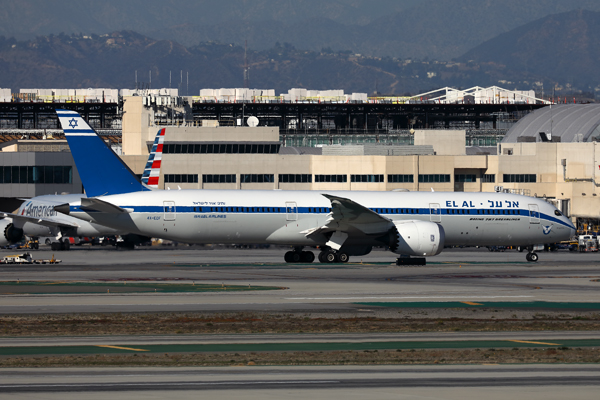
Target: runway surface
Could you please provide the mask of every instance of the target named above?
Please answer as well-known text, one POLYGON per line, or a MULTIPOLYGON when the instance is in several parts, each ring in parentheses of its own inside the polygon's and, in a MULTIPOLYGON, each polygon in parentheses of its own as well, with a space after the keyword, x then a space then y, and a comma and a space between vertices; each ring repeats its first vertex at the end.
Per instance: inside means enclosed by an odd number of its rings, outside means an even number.
MULTIPOLYGON (((522 252, 493 253, 480 249, 451 250, 429 260, 426 267, 398 267, 393 254, 381 251, 352 259, 353 264, 282 264, 284 249, 249 250, 227 249, 212 250, 180 247, 126 251, 81 248, 54 254, 64 262, 57 265, 0 266, 0 281, 99 282, 125 285, 136 282, 153 283, 272 286, 286 288, 282 290, 247 292, 101 293, 57 294, 50 291, 46 294, 0 295, 0 314, 40 314, 86 312, 249 312, 300 313, 319 317, 362 316, 434 318, 436 307, 442 307, 444 317, 476 318, 475 309, 484 307, 497 318, 511 318, 514 312, 523 315, 559 313, 597 312, 600 301, 600 254, 582 254, 566 252, 540 253, 539 263, 526 263, 522 252), (559 303, 570 303, 566 308, 558 307, 559 303)), ((462 399, 466 398, 583 399, 595 398, 600 384, 600 366, 595 365, 515 365, 290 367, 168 368, 77 368, 3 369, 0 375, 0 393, 7 398, 80 399, 120 398, 137 399, 194 399, 200 396, 252 399, 308 398, 381 399, 462 399)), ((34 353, 44 347, 69 346, 91 347, 131 345, 135 347, 162 346, 198 351, 190 346, 242 345, 251 347, 267 343, 287 346, 299 343, 305 345, 367 345, 377 347, 384 343, 401 346, 416 342, 433 342, 443 347, 459 341, 481 342, 490 347, 510 343, 510 347, 525 346, 553 347, 576 341, 599 341, 600 332, 461 332, 390 334, 193 335, 24 338, 1 338, 0 345, 3 349, 29 348, 34 353)), ((33 252, 35 258, 51 258, 51 251, 33 252)), ((3 250, 0 256, 19 252, 3 250)))
MULTIPOLYGON (((491 253, 484 249, 450 250, 430 259, 428 266, 400 267, 393 264, 394 254, 379 250, 350 264, 286 264, 281 262, 284 249, 252 250, 227 249, 207 250, 185 247, 170 249, 142 249, 131 251, 119 251, 94 248, 90 250, 76 249, 56 255, 64 261, 58 265, 0 265, 1 281, 43 280, 56 282, 69 281, 94 281, 121 284, 140 282, 253 286, 258 285, 282 287, 287 289, 266 292, 170 293, 139 293, 125 294, 109 293, 17 295, 1 296, 0 314, 98 312, 204 311, 209 312, 232 311, 303 312, 318 313, 369 312, 379 303, 422 302, 565 302, 600 303, 600 253, 584 254, 568 252, 540 253, 539 263, 526 263, 522 252, 491 253)), ((33 253, 36 258, 50 258, 52 253, 41 251, 33 253)), ((10 253, 4 249, 0 255, 10 253)))
POLYGON ((295 399, 317 398, 374 399, 449 399, 482 398, 494 400, 507 398, 532 399, 595 399, 600 383, 600 367, 596 365, 478 365, 432 366, 411 365, 407 366, 276 367, 200 368, 121 368, 114 370, 103 368, 51 369, 5 369, 0 376, 0 390, 4 396, 53 399, 72 399, 76 398, 97 399, 110 397, 134 399, 155 399, 159 398, 188 399, 203 397, 258 399, 290 398, 295 399))

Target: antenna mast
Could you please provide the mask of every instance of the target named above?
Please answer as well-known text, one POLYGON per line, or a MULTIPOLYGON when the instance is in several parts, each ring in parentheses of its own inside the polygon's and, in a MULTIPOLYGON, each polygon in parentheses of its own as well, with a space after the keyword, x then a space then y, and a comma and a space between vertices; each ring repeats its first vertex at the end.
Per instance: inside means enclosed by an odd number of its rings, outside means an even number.
POLYGON ((247 40, 245 40, 245 44, 244 63, 244 77, 243 75, 244 81, 244 88, 249 88, 249 71, 247 57, 247 40))

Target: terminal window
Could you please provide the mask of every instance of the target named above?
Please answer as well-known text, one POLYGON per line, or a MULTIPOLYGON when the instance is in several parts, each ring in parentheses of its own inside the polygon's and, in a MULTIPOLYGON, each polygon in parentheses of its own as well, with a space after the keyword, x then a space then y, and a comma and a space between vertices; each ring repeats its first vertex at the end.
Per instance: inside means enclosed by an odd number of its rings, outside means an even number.
POLYGON ((315 182, 320 182, 343 183, 347 182, 347 175, 315 175, 315 182))
POLYGON ((474 174, 456 174, 455 177, 455 182, 476 182, 476 175, 474 174))
POLYGON ((241 183, 269 183, 274 182, 274 174, 241 174, 240 179, 241 183))
POLYGON ((448 174, 428 174, 424 175, 419 175, 419 182, 422 183, 449 183, 450 181, 450 175, 448 174))
POLYGON ((372 174, 368 175, 351 175, 351 182, 360 182, 375 183, 384 182, 384 175, 382 174, 377 174, 375 175, 372 174))
POLYGON ((163 153, 166 154, 275 154, 279 153, 280 144, 248 144, 230 143, 224 144, 220 143, 206 144, 184 143, 172 143, 163 145, 163 153))
POLYGON ((282 183, 307 183, 312 182, 312 175, 310 174, 279 174, 279 182, 282 183))
POLYGON ((532 182, 536 182, 536 175, 534 174, 504 174, 503 177, 503 182, 508 183, 513 183, 532 182))
POLYGON ((495 183, 495 174, 486 174, 482 175, 481 181, 484 183, 495 183))
POLYGON ((202 182, 205 183, 236 183, 236 175, 234 174, 205 174, 203 175, 202 176, 202 182))
POLYGON ((164 177, 164 182, 167 183, 198 183, 198 175, 196 174, 165 174, 164 177))
POLYGON ((388 176, 388 183, 413 183, 414 181, 414 176, 411 174, 391 174, 389 175, 388 176))
POLYGON ((0 183, 11 183, 40 184, 44 183, 49 184, 72 184, 72 166, 0 166, 0 183))

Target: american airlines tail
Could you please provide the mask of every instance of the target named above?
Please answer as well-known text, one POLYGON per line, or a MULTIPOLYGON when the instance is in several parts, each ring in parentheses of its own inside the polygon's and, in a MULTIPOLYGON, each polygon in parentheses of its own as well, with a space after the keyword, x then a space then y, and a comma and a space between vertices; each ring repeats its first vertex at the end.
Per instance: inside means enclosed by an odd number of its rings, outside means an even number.
POLYGON ((87 196, 92 197, 104 195, 109 195, 152 190, 148 186, 142 183, 129 168, 96 133, 76 111, 56 109, 62 129, 66 136, 87 196))
POLYGON ((286 262, 313 262, 315 255, 304 248, 317 247, 321 250, 318 259, 322 262, 347 262, 350 256, 367 255, 374 246, 382 246, 401 256, 398 262, 402 264, 424 264, 425 257, 438 255, 446 246, 518 245, 529 249, 526 259, 533 262, 538 260, 533 245, 567 240, 575 231, 570 220, 552 205, 541 199, 504 193, 323 191, 227 190, 148 190, 157 185, 164 132, 160 132, 153 147, 154 155, 147 164, 144 178, 148 178, 146 185, 137 180, 134 175, 75 112, 59 110, 59 116, 84 185, 92 197, 56 206, 56 211, 110 227, 141 235, 198 244, 217 243, 270 244, 289 245, 295 249, 285 254, 286 262), (97 165, 108 166, 99 173, 97 165), (412 256, 419 257, 413 261, 405 262, 412 256), (110 178, 106 179, 108 169, 110 178))
POLYGON ((157 189, 159 180, 161 164, 165 131, 165 127, 159 130, 154 142, 146 165, 142 177, 142 183, 153 189, 157 189))

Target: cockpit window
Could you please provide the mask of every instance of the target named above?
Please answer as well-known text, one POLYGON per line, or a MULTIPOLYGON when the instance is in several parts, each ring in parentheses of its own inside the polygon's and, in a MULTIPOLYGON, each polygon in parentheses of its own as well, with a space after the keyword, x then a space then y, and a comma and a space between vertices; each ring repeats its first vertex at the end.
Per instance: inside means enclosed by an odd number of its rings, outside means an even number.
POLYGON ((555 210, 554 212, 556 216, 563 216, 563 215, 559 210, 555 210))

